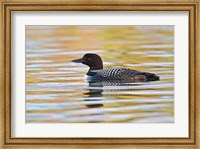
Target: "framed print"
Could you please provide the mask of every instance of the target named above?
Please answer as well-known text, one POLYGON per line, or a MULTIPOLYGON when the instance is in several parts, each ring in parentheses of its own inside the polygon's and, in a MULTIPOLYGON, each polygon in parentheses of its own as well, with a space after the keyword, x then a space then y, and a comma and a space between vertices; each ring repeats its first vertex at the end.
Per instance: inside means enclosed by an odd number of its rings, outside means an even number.
POLYGON ((94 148, 113 148, 117 147, 126 148, 199 148, 199 138, 199 95, 198 91, 199 87, 199 18, 199 0, 189 1, 148 1, 144 0, 140 1, 84 1, 48 1, 34 2, 32 1, 1 1, 2 18, 1 79, 1 97, 3 113, 1 121, 2 127, 2 148, 26 147, 31 148, 48 146, 52 148, 66 147, 71 148, 83 148, 87 146, 94 148))

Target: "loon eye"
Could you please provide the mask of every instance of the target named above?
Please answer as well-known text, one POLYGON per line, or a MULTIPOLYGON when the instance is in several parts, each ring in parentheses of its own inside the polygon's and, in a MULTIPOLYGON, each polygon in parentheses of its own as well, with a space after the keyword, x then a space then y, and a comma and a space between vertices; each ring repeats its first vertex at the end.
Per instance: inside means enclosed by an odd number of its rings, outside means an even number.
POLYGON ((93 60, 91 59, 93 58, 88 58, 89 61, 93 60))

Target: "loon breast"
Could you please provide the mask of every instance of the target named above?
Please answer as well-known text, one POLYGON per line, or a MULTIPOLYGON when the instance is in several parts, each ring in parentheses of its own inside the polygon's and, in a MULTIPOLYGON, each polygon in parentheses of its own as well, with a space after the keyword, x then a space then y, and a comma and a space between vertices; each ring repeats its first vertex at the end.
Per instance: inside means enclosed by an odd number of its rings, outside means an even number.
POLYGON ((85 75, 84 78, 86 80, 90 81, 94 79, 94 76, 85 75))

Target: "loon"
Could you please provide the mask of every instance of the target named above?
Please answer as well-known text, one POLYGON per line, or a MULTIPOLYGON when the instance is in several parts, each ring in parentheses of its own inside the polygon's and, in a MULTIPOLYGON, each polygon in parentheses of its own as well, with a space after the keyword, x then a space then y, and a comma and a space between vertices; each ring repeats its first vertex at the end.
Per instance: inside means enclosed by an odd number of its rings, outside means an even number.
POLYGON ((86 75, 87 75, 87 80, 92 81, 117 80, 121 81, 134 82, 140 82, 151 81, 155 81, 159 80, 159 76, 156 75, 152 73, 146 72, 142 72, 135 70, 127 68, 119 68, 107 69, 103 70, 103 63, 101 58, 99 55, 92 53, 87 53, 81 58, 72 60, 72 62, 85 64, 85 65, 89 66, 89 70, 86 75))

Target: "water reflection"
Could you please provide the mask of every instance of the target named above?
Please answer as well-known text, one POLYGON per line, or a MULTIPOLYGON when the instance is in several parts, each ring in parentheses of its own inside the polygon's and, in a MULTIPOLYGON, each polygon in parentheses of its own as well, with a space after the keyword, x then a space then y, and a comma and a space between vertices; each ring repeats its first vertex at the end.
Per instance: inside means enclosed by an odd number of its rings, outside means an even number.
MULTIPOLYGON (((103 100, 99 97, 103 97, 103 87, 108 86, 106 87, 111 86, 116 86, 120 92, 119 86, 124 86, 127 90, 127 86, 136 86, 140 84, 129 84, 127 80, 102 80, 100 81, 88 81, 88 91, 86 93, 82 93, 87 96, 86 97, 84 101, 94 101, 94 103, 91 103, 86 106, 89 108, 97 107, 101 107, 104 105, 102 104, 97 104, 96 101, 100 101, 103 100)), ((118 90, 114 89, 114 91, 112 88, 112 91, 116 92, 118 90)), ((116 94, 115 94, 116 96, 118 95, 116 94)))
POLYGON ((96 101, 98 101, 103 100, 99 97, 103 97, 103 93, 102 95, 103 90, 103 88, 102 90, 103 85, 98 83, 99 84, 95 84, 95 82, 89 82, 88 85, 89 83, 89 87, 88 92, 87 92, 83 94, 87 96, 84 101, 93 101, 95 102, 91 104, 87 104, 88 109, 89 108, 94 108, 101 107, 104 105, 102 104, 97 104, 96 101), (93 87, 98 87, 98 89, 93 89, 93 87))

